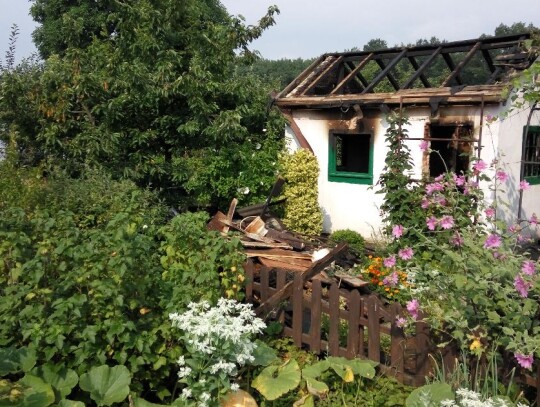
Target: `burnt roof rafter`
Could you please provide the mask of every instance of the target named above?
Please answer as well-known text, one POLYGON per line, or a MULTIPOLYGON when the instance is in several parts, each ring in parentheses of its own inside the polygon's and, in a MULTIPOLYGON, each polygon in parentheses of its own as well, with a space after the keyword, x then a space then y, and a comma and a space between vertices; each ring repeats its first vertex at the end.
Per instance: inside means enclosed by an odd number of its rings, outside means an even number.
POLYGON ((524 69, 531 65, 533 61, 521 47, 523 40, 530 38, 528 34, 486 38, 439 44, 385 49, 378 51, 331 53, 325 54, 316 60, 280 93, 276 99, 286 105, 286 99, 295 99, 295 104, 300 105, 300 100, 306 101, 306 105, 310 105, 310 99, 314 102, 323 98, 353 97, 357 95, 360 100, 369 94, 388 94, 392 92, 401 93, 411 91, 432 91, 453 86, 467 87, 492 86, 506 82, 512 71, 524 69))

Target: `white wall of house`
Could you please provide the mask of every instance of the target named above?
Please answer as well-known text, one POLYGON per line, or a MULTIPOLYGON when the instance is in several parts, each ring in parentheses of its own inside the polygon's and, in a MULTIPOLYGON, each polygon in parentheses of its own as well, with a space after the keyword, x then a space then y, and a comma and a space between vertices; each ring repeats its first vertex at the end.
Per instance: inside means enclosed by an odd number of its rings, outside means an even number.
MULTIPOLYGON (((378 188, 376 184, 382 172, 386 155, 385 134, 389 127, 382 114, 368 114, 363 120, 363 132, 368 132, 374 135, 373 168, 373 186, 328 181, 329 132, 337 127, 342 128, 351 128, 355 123, 341 120, 338 114, 312 110, 294 110, 293 115, 295 121, 318 158, 320 169, 318 184, 319 190, 319 203, 325 216, 323 226, 325 233, 341 229, 354 229, 367 238, 379 236, 382 227, 380 209, 383 199, 382 194, 376 194, 378 188)), ((519 184, 521 149, 521 140, 528 110, 512 115, 505 119, 488 122, 485 118, 489 116, 497 116, 507 109, 503 106, 486 106, 483 111, 484 117, 481 138, 481 158, 490 165, 495 159, 499 159, 504 169, 511 175, 505 186, 505 199, 511 205, 504 213, 505 220, 516 220, 519 198, 519 184)), ((474 138, 480 138, 481 109, 477 106, 469 107, 441 107, 439 111, 438 122, 446 124, 464 122, 473 124, 474 138)), ((426 123, 436 122, 430 116, 430 108, 410 108, 405 110, 409 118, 409 124, 405 127, 410 138, 420 138, 424 137, 426 123)), ((534 213, 540 215, 540 184, 523 193, 523 215, 529 217, 534 213)), ((409 140, 408 144, 410 148, 414 166, 412 177, 419 179, 428 162, 427 158, 420 149, 420 140, 409 140)), ((289 127, 286 134, 291 152, 300 147, 289 127)), ((480 184, 489 202, 495 197, 489 183, 480 184)))

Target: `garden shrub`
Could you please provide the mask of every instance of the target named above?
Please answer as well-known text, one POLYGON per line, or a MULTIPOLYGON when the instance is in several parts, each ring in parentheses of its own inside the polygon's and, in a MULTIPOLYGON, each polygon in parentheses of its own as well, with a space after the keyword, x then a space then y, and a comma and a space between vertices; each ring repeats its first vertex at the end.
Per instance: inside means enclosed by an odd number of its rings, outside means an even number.
POLYGON ((359 257, 363 255, 365 248, 365 240, 360 233, 349 229, 345 229, 343 230, 337 230, 331 233, 329 240, 335 243, 345 242, 348 246, 350 251, 354 254, 359 257))
POLYGON ((295 232, 317 236, 322 232, 322 212, 318 203, 318 181, 319 167, 316 157, 309 151, 305 149, 301 149, 292 154, 281 156, 281 163, 282 175, 287 181, 284 188, 283 195, 286 199, 283 221, 286 226, 295 232))

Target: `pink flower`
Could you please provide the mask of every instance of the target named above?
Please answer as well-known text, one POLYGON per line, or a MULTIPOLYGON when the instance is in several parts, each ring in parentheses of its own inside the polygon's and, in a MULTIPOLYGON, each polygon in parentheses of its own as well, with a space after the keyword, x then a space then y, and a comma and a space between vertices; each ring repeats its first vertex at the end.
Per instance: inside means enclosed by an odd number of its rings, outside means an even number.
POLYGON ((488 249, 501 247, 500 246, 502 242, 502 241, 501 237, 496 234, 490 234, 486 239, 484 243, 483 247, 488 249))
POLYGON ((533 261, 527 260, 522 263, 521 271, 526 275, 527 275, 531 276, 535 274, 536 268, 535 264, 533 261))
POLYGON ((536 226, 538 223, 538 218, 536 214, 534 212, 533 214, 529 220, 530 225, 532 226, 536 226))
POLYGON ((436 203, 442 206, 445 206, 447 202, 445 198, 443 197, 436 197, 435 200, 436 203))
POLYGON ((403 235, 404 229, 402 225, 394 225, 392 231, 392 235, 397 239, 401 237, 403 235))
POLYGON ((522 275, 517 275, 514 280, 514 287, 521 297, 526 298, 528 297, 528 292, 531 287, 532 287, 532 283, 530 282, 525 281, 521 276, 522 275))
POLYGON ((430 203, 429 199, 423 198, 421 202, 421 208, 423 209, 427 209, 429 207, 430 203))
POLYGON ((529 189, 530 188, 530 184, 526 180, 522 180, 519 185, 519 189, 523 191, 525 191, 529 189))
POLYGON ((420 311, 419 303, 417 299, 413 299, 406 304, 406 308, 407 310, 411 315, 414 320, 417 320, 419 316, 419 309, 420 311))
POLYGON ((400 252, 398 253, 399 257, 403 260, 409 260, 413 258, 414 252, 412 248, 408 247, 398 251, 400 252))
POLYGON ((396 263, 396 259, 395 255, 391 255, 393 256, 388 257, 383 260, 383 263, 384 267, 389 268, 390 268, 394 267, 396 263))
POLYGON ((476 161, 474 165, 473 166, 473 170, 477 173, 484 171, 487 167, 487 165, 484 161, 480 159, 481 160, 476 161))
POLYGON ((442 184, 439 182, 433 182, 435 183, 427 184, 426 187, 426 193, 427 195, 431 195, 434 192, 438 191, 442 191, 444 188, 443 184, 442 184))
POLYGON ((420 147, 421 151, 426 152, 429 148, 429 142, 427 140, 423 140, 422 142, 421 140, 420 147))
POLYGON ((531 370, 534 359, 532 354, 526 355, 518 353, 515 353, 514 356, 520 366, 527 369, 531 370))
POLYGON ((460 246, 464 243, 464 239, 456 232, 453 236, 450 241, 454 246, 460 246))
POLYGON ((387 286, 393 287, 397 286, 398 282, 399 282, 398 273, 394 271, 391 275, 388 276, 383 279, 383 284, 387 286))
POLYGON ((495 215, 495 209, 493 207, 489 207, 485 209, 485 214, 488 219, 491 218, 493 218, 495 215))
POLYGON ((495 176, 498 181, 502 183, 506 182, 507 181, 509 177, 507 173, 501 170, 497 170, 495 176))
POLYGON ((454 223, 454 218, 451 216, 447 215, 442 218, 439 223, 442 229, 450 229, 453 227, 454 223))
POLYGON ((464 185, 466 181, 465 176, 461 175, 460 176, 456 176, 455 181, 456 185, 458 186, 462 186, 464 185))
POLYGON ((407 320, 405 318, 401 317, 397 317, 396 320, 396 326, 401 328, 405 326, 407 322, 407 320))
POLYGON ((426 223, 427 226, 429 230, 434 231, 438 223, 437 219, 433 216, 429 217, 431 218, 427 218, 426 223))

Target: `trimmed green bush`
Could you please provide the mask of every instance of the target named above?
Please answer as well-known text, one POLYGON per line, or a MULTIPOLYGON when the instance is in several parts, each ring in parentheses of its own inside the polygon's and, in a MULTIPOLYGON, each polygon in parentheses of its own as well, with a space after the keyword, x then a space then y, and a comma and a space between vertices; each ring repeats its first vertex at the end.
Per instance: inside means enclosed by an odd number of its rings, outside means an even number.
POLYGON ((329 241, 336 243, 344 242, 348 244, 350 251, 357 256, 361 256, 365 249, 365 239, 358 232, 348 229, 342 230, 337 230, 332 233, 329 237, 329 241))

